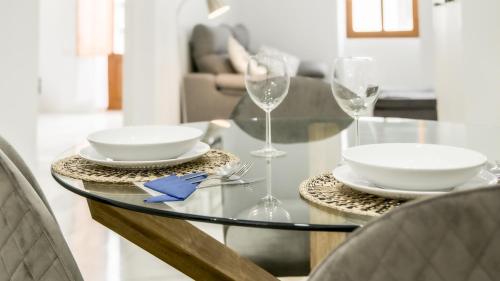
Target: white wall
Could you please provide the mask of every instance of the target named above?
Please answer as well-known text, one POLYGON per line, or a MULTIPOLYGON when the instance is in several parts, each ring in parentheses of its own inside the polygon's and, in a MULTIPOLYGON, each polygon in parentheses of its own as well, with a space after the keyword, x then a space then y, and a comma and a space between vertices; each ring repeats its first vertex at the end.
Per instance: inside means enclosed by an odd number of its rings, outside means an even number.
POLYGON ((500 26, 500 1, 494 0, 480 0, 476 1, 456 1, 434 8, 436 23, 435 29, 436 35, 436 90, 438 97, 438 107, 439 119, 443 121, 465 122, 470 125, 479 124, 500 125, 500 113, 498 109, 500 102, 500 33, 497 27, 500 26))
POLYGON ((46 112, 82 112, 99 110, 107 108, 107 56, 82 58, 76 56, 76 0, 42 0, 40 5, 40 74, 42 81, 42 94, 40 98, 40 110, 46 112))
POLYGON ((244 23, 250 31, 252 45, 255 50, 260 46, 265 45, 277 48, 295 55, 304 60, 313 60, 322 61, 331 64, 337 55, 337 1, 327 0, 316 0, 312 1, 298 0, 233 0, 231 4, 232 22, 237 23, 244 23))
POLYGON ((350 39, 346 37, 345 26, 345 1, 338 1, 339 7, 339 54, 342 56, 369 56, 375 58, 380 72, 380 84, 383 89, 400 90, 420 90, 433 89, 434 84, 433 77, 433 65, 434 57, 433 50, 434 46, 433 39, 434 35, 433 30, 432 5, 432 1, 426 0, 420 0, 419 3, 420 36, 416 38, 356 38, 350 39))
POLYGON ((123 98, 124 112, 124 124, 129 125, 165 123, 176 123, 179 119, 179 98, 177 85, 178 65, 176 40, 175 17, 176 7, 179 1, 165 0, 151 0, 147 1, 126 1, 126 23, 124 65, 123 73, 124 77, 124 94, 123 98))
POLYGON ((0 101, 0 134, 12 143, 29 164, 33 164, 35 159, 36 121, 37 108, 38 52, 38 16, 39 10, 38 5, 39 1, 33 0, 1 0, 0 5, 0 101))
POLYGON ((124 65, 124 123, 128 125, 151 124, 174 124, 180 122, 180 93, 182 77, 187 70, 187 47, 189 35, 193 26, 197 23, 217 24, 223 21, 226 15, 216 21, 207 21, 207 9, 205 0, 152 0, 148 1, 126 1, 126 27, 124 65))
POLYGON ((462 12, 463 18, 463 27, 464 79, 461 79, 464 83, 466 122, 472 124, 478 123, 500 125, 500 24, 500 1, 496 0, 482 0, 468 1, 461 1, 463 6, 462 12))
POLYGON ((435 40, 435 91, 438 101, 438 118, 441 121, 456 122, 465 122, 464 86, 462 82, 464 77, 463 45, 462 22, 462 4, 457 1, 433 8, 435 40))

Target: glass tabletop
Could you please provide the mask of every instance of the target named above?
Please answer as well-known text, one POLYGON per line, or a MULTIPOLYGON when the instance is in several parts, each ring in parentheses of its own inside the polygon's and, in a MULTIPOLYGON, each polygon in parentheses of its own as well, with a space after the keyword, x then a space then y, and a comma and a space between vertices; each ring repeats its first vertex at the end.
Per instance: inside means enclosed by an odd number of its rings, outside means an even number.
MULTIPOLYGON (((286 156, 278 158, 268 159, 253 157, 249 152, 263 146, 264 138, 264 121, 259 119, 238 120, 220 120, 212 122, 189 123, 184 125, 210 131, 206 140, 212 147, 233 153, 243 161, 254 161, 254 166, 248 174, 249 178, 264 177, 264 181, 245 186, 222 186, 199 189, 184 201, 152 204, 144 203, 144 199, 150 196, 142 189, 133 184, 107 184, 81 181, 54 174, 54 178, 64 187, 84 197, 119 207, 160 216, 222 224, 278 229, 318 231, 338 231, 349 232, 371 220, 373 217, 355 215, 321 207, 302 199, 298 190, 301 183, 308 178, 333 169, 341 162, 342 150, 354 145, 354 132, 350 120, 273 119, 273 142, 277 148, 287 152, 286 156), (272 206, 266 205, 262 199, 270 193, 277 201, 272 206)), ((360 125, 361 143, 408 142, 445 144, 469 148, 482 152, 492 161, 500 158, 500 152, 498 128, 474 126, 458 124, 406 119, 369 117, 362 119, 360 125)), ((84 143, 65 152, 61 158, 75 154, 88 143, 84 143)))

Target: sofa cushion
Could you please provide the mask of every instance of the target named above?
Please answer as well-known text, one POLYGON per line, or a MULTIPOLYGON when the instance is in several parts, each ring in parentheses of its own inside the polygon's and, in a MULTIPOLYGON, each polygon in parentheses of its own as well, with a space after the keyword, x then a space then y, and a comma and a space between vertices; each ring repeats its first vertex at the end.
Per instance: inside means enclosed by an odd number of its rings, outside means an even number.
POLYGON ((206 73, 218 74, 223 73, 234 73, 235 71, 232 65, 228 56, 226 55, 212 54, 208 54, 197 59, 197 65, 199 72, 206 73))
POLYGON ((237 41, 246 49, 249 50, 250 48, 250 35, 248 29, 242 24, 238 24, 231 28, 232 34, 237 41))
POLYGON ((227 61, 223 62, 220 58, 211 57, 207 58, 204 56, 211 55, 228 55, 228 40, 231 35, 246 49, 248 49, 250 42, 250 37, 247 28, 241 24, 232 27, 228 25, 210 26, 199 24, 194 27, 191 37, 191 47, 192 57, 197 69, 202 72, 215 73, 213 74, 221 73, 222 69, 228 72, 234 72, 234 69, 227 69, 227 61))
POLYGON ((227 38, 231 35, 231 31, 225 26, 221 26, 211 27, 204 25, 199 24, 194 27, 191 39, 193 50, 192 49, 194 58, 202 57, 202 56, 210 54, 223 54, 227 53, 227 38))
POLYGON ((216 76, 215 80, 216 86, 220 89, 227 89, 244 90, 245 88, 244 76, 241 74, 231 74, 228 73, 224 74, 220 74, 216 76))
POLYGON ((226 26, 210 27, 203 25, 196 25, 193 30, 192 36, 191 38, 192 54, 193 59, 196 66, 200 71, 214 73, 214 69, 215 67, 219 72, 223 67, 220 59, 214 57, 206 58, 207 55, 227 55, 227 38, 231 35, 231 31, 226 26), (211 65, 211 63, 214 63, 218 66, 211 65))

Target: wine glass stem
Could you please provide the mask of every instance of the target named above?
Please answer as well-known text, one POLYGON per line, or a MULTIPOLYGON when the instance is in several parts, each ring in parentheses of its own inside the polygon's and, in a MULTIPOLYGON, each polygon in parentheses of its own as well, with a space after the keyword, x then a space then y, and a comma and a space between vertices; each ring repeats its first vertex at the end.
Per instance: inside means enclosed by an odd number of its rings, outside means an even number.
POLYGON ((271 137, 271 115, 270 111, 266 111, 266 138, 265 149, 269 151, 273 148, 272 147, 271 142, 272 142, 271 137))
POLYGON ((266 181, 267 193, 266 198, 270 199, 271 197, 272 199, 272 173, 271 158, 267 158, 266 163, 266 168, 267 183, 266 181))
POLYGON ((355 144, 356 146, 360 145, 360 141, 359 128, 359 116, 355 116, 355 144))

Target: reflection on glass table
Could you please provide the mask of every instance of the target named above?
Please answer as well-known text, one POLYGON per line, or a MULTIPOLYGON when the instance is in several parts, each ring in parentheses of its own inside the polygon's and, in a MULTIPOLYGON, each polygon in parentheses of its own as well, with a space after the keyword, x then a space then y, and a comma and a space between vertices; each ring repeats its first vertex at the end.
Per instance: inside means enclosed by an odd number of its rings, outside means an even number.
POLYGON ((290 214, 283 206, 281 201, 272 194, 272 158, 266 158, 266 187, 267 193, 264 197, 259 200, 258 204, 252 207, 248 211, 244 211, 242 214, 248 213, 247 214, 240 217, 255 221, 265 221, 290 222, 291 220, 290 214))

